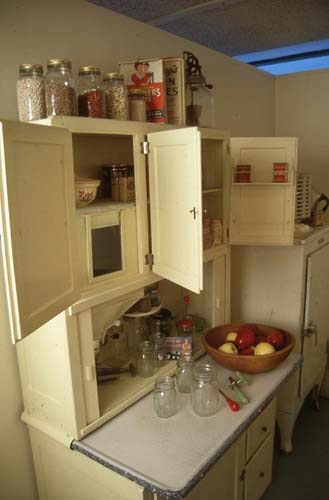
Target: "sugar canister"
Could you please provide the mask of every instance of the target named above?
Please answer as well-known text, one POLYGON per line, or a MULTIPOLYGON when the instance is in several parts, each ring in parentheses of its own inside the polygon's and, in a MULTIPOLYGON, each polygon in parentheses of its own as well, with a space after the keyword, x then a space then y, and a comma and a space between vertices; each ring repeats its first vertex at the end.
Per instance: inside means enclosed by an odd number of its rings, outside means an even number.
POLYGON ((134 88, 129 90, 128 94, 129 114, 129 119, 135 121, 141 121, 146 122, 146 109, 145 94, 144 89, 140 88, 134 88))

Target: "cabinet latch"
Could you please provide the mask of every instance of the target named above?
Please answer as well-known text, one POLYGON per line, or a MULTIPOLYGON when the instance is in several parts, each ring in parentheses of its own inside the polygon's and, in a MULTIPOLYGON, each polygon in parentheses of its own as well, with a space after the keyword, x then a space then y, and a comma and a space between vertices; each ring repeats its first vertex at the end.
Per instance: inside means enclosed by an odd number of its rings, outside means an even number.
POLYGON ((150 153, 149 142, 147 141, 143 141, 141 144, 141 150, 142 154, 147 155, 150 153))
POLYGON ((151 253, 145 255, 145 264, 150 266, 150 270, 154 264, 154 255, 151 253))
POLYGON ((306 328, 303 329, 303 337, 310 337, 314 335, 316 344, 317 342, 317 325, 311 320, 306 328))

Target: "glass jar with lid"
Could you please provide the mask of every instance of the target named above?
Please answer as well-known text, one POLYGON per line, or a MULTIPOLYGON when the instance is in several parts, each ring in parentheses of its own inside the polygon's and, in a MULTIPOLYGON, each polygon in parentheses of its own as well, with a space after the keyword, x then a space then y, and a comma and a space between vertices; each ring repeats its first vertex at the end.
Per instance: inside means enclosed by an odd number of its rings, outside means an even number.
POLYGON ((19 77, 17 81, 16 88, 17 93, 18 115, 20 121, 28 121, 41 119, 46 117, 45 94, 45 87, 43 73, 43 68, 41 64, 21 64, 19 67, 19 77))
POLYGON ((145 91, 141 88, 133 88, 128 91, 129 119, 135 121, 140 121, 144 122, 147 120, 146 116, 146 112, 145 91))
POLYGON ((79 117, 80 116, 95 118, 103 118, 103 93, 100 68, 95 66, 81 66, 79 69, 79 76, 77 82, 78 110, 79 117))
POLYGON ((76 105, 75 82, 72 73, 71 61, 68 59, 62 58, 64 59, 50 59, 47 64, 46 84, 45 88, 46 100, 46 108, 47 116, 56 115, 60 115, 71 116, 76 114, 76 105))
POLYGON ((204 363, 200 363, 195 365, 192 371, 191 400, 192 408, 195 413, 200 416, 209 416, 213 415, 219 411, 221 403, 219 395, 218 386, 215 368, 212 365, 204 363))
POLYGON ((119 120, 128 120, 128 110, 127 89, 124 82, 124 75, 121 73, 108 73, 103 76, 103 84, 105 99, 105 113, 107 118, 119 120))
POLYGON ((177 387, 179 392, 186 393, 190 393, 192 385, 192 373, 194 362, 191 358, 182 357, 177 360, 176 373, 177 387))
POLYGON ((164 334, 159 331, 156 332, 150 335, 150 340, 154 347, 154 351, 155 367, 159 368, 165 365, 167 360, 166 357, 167 353, 166 342, 166 338, 165 334, 164 334))

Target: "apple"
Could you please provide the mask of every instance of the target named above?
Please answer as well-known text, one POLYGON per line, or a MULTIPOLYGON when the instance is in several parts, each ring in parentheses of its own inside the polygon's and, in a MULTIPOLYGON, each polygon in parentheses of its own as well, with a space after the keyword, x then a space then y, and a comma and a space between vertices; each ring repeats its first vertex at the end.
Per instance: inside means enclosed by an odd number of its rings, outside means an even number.
POLYGON ((224 342, 220 347, 219 345, 218 350, 227 354, 234 354, 234 355, 238 354, 238 350, 234 343, 232 342, 224 342))
POLYGON ((254 353, 255 347, 253 346, 249 346, 251 347, 248 347, 239 351, 239 355, 254 355, 254 353))
POLYGON ((245 324, 240 327, 238 331, 237 336, 234 342, 237 347, 240 351, 255 344, 256 339, 256 335, 257 329, 254 325, 250 324, 245 324))
POLYGON ((232 332, 234 331, 227 333, 226 337, 225 338, 226 341, 230 341, 234 342, 237 336, 237 332, 232 332))
POLYGON ((272 329, 267 333, 266 338, 266 342, 267 342, 273 345, 276 350, 279 350, 284 347, 284 345, 285 341, 284 336, 280 331, 273 329, 272 329))
POLYGON ((267 342, 260 342, 260 343, 256 345, 254 353, 256 355, 262 355, 271 354, 275 352, 275 349, 273 345, 267 342))
POLYGON ((266 342, 266 336, 262 334, 261 335, 257 335, 256 339, 254 344, 255 346, 261 342, 266 342))

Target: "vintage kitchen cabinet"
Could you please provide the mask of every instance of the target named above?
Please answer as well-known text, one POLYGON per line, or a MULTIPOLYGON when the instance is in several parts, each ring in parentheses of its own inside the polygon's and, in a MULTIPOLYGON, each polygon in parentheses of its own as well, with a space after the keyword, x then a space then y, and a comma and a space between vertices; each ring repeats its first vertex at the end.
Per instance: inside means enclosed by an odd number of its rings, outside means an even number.
MULTIPOLYGON (((75 450, 71 450, 45 434, 31 427, 31 440, 40 496, 40 500, 56 500, 65 496, 70 491, 70 499, 90 500, 90 498, 106 499, 110 496, 119 500, 163 500, 163 497, 110 469, 75 450), (56 479, 52 472, 56 468, 56 479)), ((271 482, 272 473, 273 446, 276 403, 274 399, 259 415, 207 472, 204 476, 184 498, 188 500, 227 500, 259 500, 271 482)))
POLYGON ((284 328, 296 336, 296 351, 303 355, 303 363, 299 371, 291 378, 278 397, 278 407, 277 416, 281 434, 281 448, 287 453, 292 452, 292 436, 294 425, 300 409, 306 397, 315 386, 319 390, 327 362, 327 351, 329 312, 328 305, 329 283, 329 227, 314 228, 309 234, 297 234, 294 246, 270 248, 260 247, 234 248, 234 264, 232 268, 232 316, 237 320, 271 324, 284 328))

